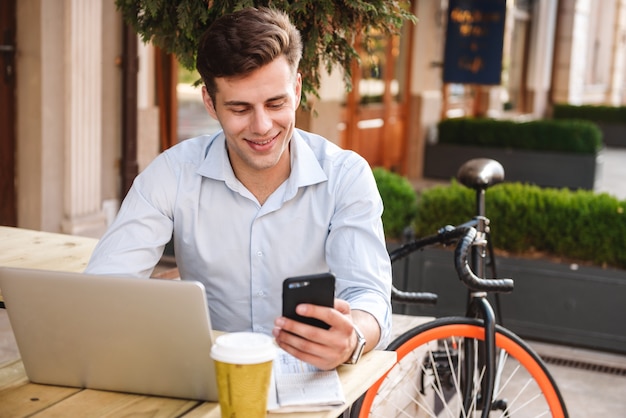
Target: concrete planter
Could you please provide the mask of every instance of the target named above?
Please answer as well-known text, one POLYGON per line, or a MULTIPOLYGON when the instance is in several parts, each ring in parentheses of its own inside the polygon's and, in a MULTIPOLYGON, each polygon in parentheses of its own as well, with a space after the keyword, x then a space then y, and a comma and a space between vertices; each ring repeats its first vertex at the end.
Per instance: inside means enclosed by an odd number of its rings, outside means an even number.
MULTIPOLYGON (((576 267, 566 264, 512 257, 499 257, 497 261, 498 277, 512 277, 515 281, 515 289, 512 294, 501 295, 502 319, 505 326, 525 338, 533 339, 622 353, 626 352, 626 271, 582 266, 576 267)), ((433 248, 414 254, 405 266, 402 261, 394 264, 394 274, 397 278, 396 286, 406 290, 435 292, 440 296, 436 306, 418 306, 394 305, 394 312, 401 314, 434 316, 463 315, 467 296, 466 289, 458 279, 453 267, 453 251, 433 248)))
POLYGON ((521 182, 534 184, 544 187, 549 187, 593 190, 596 176, 600 167, 600 161, 597 154, 590 155, 569 153, 547 152, 538 152, 526 150, 464 146, 445 144, 428 144, 425 151, 424 177, 447 180, 456 176, 458 168, 466 161, 473 158, 491 158, 501 162, 506 172, 505 180, 511 182, 521 182))

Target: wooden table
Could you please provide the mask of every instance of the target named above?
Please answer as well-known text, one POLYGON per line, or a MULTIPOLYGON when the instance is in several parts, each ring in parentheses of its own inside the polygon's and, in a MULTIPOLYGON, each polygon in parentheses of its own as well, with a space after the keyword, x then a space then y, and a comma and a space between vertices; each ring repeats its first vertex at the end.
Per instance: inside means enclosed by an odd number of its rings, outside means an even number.
MULTIPOLYGON (((26 377, 21 360, 16 360, 0 366, 0 416, 15 417, 23 417, 38 413, 43 413, 50 416, 126 416, 142 414, 155 417, 221 417, 218 403, 149 396, 76 388, 63 387, 30 383, 26 377)), ((347 402, 344 406, 325 411, 289 413, 269 413, 268 417, 301 418, 336 418, 363 393, 386 371, 395 363, 396 352, 374 351, 364 355, 358 365, 338 367, 339 375, 347 402)))
POLYGON ((82 272, 86 267, 92 252, 98 240, 94 238, 76 236, 0 226, 0 266, 15 267, 63 271, 82 272))
MULTIPOLYGON (((143 414, 156 417, 220 417, 219 406, 215 403, 190 400, 147 396, 87 389, 35 384, 28 381, 21 361, 17 359, 0 365, 0 416, 21 417, 39 413, 52 416, 118 416, 143 414)), ((20 267, 79 272, 84 270, 96 243, 96 239, 5 227, 0 227, 0 266, 20 267)), ((267 415, 285 418, 303 417, 336 418, 396 362, 396 352, 375 351, 365 354, 356 366, 340 366, 338 370, 347 402, 345 406, 319 412, 277 413, 267 415)))
POLYGON ((46 232, 10 227, 0 226, 0 265, 14 267, 24 267, 36 269, 82 272, 86 267, 92 252, 98 240, 93 238, 46 232))

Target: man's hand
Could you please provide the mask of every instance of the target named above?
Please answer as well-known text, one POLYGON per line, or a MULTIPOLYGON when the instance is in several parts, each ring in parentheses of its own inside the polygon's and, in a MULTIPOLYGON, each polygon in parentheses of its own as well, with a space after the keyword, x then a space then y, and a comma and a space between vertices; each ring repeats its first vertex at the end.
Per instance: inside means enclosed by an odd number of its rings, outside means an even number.
POLYGON ((365 335, 367 342, 365 350, 369 351, 378 341, 380 331, 376 320, 368 313, 361 311, 352 311, 347 301, 335 299, 334 308, 305 304, 299 304, 295 311, 300 315, 316 318, 325 322, 331 327, 327 330, 282 317, 276 319, 273 334, 279 346, 292 355, 323 370, 330 370, 342 364, 350 358, 357 344, 353 323, 357 322, 359 328, 365 335))

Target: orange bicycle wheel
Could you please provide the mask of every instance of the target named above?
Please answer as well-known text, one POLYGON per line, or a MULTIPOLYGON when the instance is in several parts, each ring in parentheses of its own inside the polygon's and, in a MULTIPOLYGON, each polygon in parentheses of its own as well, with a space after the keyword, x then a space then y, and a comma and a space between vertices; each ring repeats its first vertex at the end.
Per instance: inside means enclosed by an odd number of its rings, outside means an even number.
MULTIPOLYGON (((461 317, 450 317, 437 319, 410 330, 396 339, 387 349, 397 351, 397 362, 391 370, 366 392, 362 398, 354 404, 351 413, 352 417, 479 417, 483 414, 479 405, 481 381, 484 375, 484 367, 474 364, 471 378, 473 382, 472 403, 467 407, 463 407, 463 381, 464 347, 468 340, 478 341, 477 347, 484 338, 484 329, 480 320, 461 317)), ((496 332, 497 363, 495 387, 490 417, 505 417, 509 418, 542 416, 558 418, 569 416, 557 386, 542 360, 526 343, 513 333, 497 325, 496 332)), ((478 358, 477 350, 473 357, 478 358)))

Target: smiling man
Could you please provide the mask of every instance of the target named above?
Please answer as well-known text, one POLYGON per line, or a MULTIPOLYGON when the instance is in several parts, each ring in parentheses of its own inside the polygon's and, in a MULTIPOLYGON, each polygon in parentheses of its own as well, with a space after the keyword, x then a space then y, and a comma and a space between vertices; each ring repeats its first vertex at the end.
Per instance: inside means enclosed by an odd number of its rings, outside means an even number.
POLYGON ((136 178, 116 218, 94 251, 86 272, 148 277, 158 262, 168 241, 173 238, 177 265, 183 280, 198 280, 205 285, 213 328, 226 331, 254 331, 274 335, 278 344, 293 355, 325 370, 346 362, 356 362, 361 352, 387 346, 391 324, 390 290, 391 270, 381 223, 382 203, 369 164, 354 152, 343 150, 321 137, 295 128, 296 112, 300 102, 302 80, 297 68, 303 51, 299 32, 284 13, 269 9, 248 8, 217 19, 203 36, 198 46, 197 67, 204 83, 202 94, 207 113, 218 120, 223 130, 212 136, 202 136, 186 140, 162 153, 136 178), (337 277, 335 308, 300 304, 297 313, 319 319, 331 326, 326 330, 281 317, 282 281, 288 277, 331 271, 337 277))

